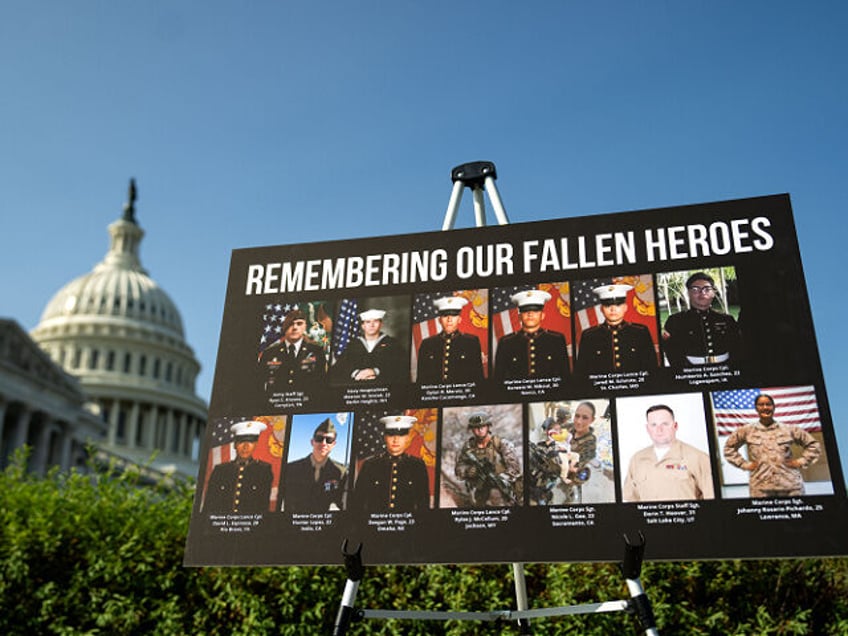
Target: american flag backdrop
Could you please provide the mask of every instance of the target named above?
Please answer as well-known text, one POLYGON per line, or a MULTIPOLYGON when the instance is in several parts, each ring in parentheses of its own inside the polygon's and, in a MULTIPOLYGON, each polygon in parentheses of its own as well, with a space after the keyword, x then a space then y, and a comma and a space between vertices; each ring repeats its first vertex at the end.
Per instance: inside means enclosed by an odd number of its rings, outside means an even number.
POLYGON ((358 299, 343 299, 340 304, 333 330, 332 345, 333 360, 337 360, 346 348, 352 339, 356 338, 359 334, 358 299))
POLYGON ((272 467, 273 477, 269 509, 274 510, 277 504, 279 480, 284 447, 287 421, 286 416, 235 416, 216 418, 211 424, 211 431, 212 441, 208 452, 204 480, 204 489, 207 484, 212 472, 217 465, 232 461, 236 458, 236 454, 231 427, 238 422, 248 420, 256 420, 266 424, 266 429, 260 434, 253 457, 259 460, 268 462, 272 467))
MULTIPOLYGON (((448 295, 444 293, 426 293, 414 295, 412 311, 412 335, 413 345, 411 355, 411 369, 412 377, 416 380, 417 366, 417 353, 422 341, 426 338, 440 333, 441 327, 437 319, 438 313, 433 301, 448 295)), ((488 312, 487 306, 475 306, 473 299, 481 300, 483 304, 487 304, 487 290, 475 290, 470 292, 460 291, 453 292, 449 295, 463 297, 471 301, 464 306, 460 314, 462 321, 459 328, 461 332, 476 335, 480 342, 483 358, 487 360, 488 344, 488 323, 485 319, 488 312), (470 315, 475 311, 482 320, 474 321, 470 315), (474 322, 479 322, 483 325, 478 327, 474 322)), ((484 365, 484 376, 488 373, 484 365)))
POLYGON ((578 341, 583 330, 597 325, 603 322, 604 318, 601 312, 597 297, 592 291, 593 288, 613 283, 611 278, 593 279, 572 282, 570 290, 570 298, 578 341))
POLYGON ((259 353, 282 337, 282 324, 286 316, 289 312, 300 308, 298 304, 286 303, 270 303, 265 306, 262 318, 262 327, 258 345, 259 353))
POLYGON ((307 339, 324 347, 326 353, 328 349, 328 331, 332 323, 323 301, 294 303, 281 301, 276 303, 269 303, 263 308, 261 330, 258 343, 258 351, 260 355, 266 348, 284 336, 282 332, 282 325, 288 313, 295 310, 299 310, 304 314, 307 324, 307 339))
POLYGON ((810 433, 821 432, 821 423, 813 385, 791 387, 759 388, 715 392, 711 394, 717 435, 722 436, 730 435, 740 426, 757 422, 758 418, 755 408, 755 401, 760 394, 771 395, 775 402, 774 419, 782 424, 801 427, 810 433))
POLYGON ((502 287, 491 290, 490 307, 490 314, 492 318, 492 326, 494 337, 496 341, 508 334, 520 329, 521 325, 517 309, 510 299, 512 295, 522 290, 522 288, 516 287, 502 287))

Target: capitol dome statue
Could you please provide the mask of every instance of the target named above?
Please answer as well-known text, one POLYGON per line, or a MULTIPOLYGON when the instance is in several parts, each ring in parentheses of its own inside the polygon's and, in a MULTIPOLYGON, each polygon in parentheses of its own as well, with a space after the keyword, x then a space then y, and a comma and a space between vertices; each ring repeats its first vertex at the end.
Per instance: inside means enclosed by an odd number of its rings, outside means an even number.
POLYGON ((108 424, 107 437, 99 446, 103 452, 129 464, 148 465, 156 472, 196 477, 199 447, 206 421, 207 409, 204 401, 195 394, 195 383, 200 367, 192 349, 186 342, 181 317, 176 305, 141 265, 138 249, 144 234, 135 217, 136 186, 131 179, 128 198, 121 217, 108 226, 111 243, 105 258, 89 272, 67 283, 48 303, 37 326, 30 335, 60 367, 77 378, 94 411, 108 424))

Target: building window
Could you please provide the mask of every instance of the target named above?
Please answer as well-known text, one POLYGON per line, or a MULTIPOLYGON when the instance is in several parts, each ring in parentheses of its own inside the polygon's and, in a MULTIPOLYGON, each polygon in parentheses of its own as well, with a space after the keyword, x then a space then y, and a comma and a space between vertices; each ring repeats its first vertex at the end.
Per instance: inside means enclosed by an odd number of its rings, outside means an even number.
POLYGON ((88 368, 91 370, 97 369, 99 360, 99 350, 95 349, 91 349, 88 364, 88 368))
POLYGON ((173 363, 169 361, 166 366, 165 380, 170 383, 172 381, 173 373, 173 363))
POLYGON ((144 447, 145 437, 145 428, 149 412, 144 412, 139 418, 137 424, 135 438, 135 442, 136 446, 140 447, 144 447))
POLYGON ((139 375, 143 376, 146 375, 146 357, 145 355, 141 355, 139 361, 139 375))
POLYGON ((128 351, 124 355, 124 360, 123 369, 124 373, 129 373, 131 368, 131 355, 128 351))
POLYGON ((116 434, 116 439, 118 442, 125 443, 126 437, 126 432, 128 416, 126 409, 119 406, 117 427, 116 434))
POLYGON ((81 349, 77 347, 74 351, 71 368, 76 369, 80 367, 82 353, 81 349))
POLYGON ((160 375, 160 369, 161 365, 159 357, 154 359, 153 370, 153 374, 152 374, 154 379, 158 379, 160 375))
POLYGON ((115 352, 111 350, 107 352, 106 365, 106 370, 110 371, 114 370, 115 360, 115 352))
POLYGON ((180 442, 179 427, 175 422, 171 432, 171 452, 175 454, 179 453, 180 442))
POLYGON ((155 433, 155 448, 164 451, 166 447, 167 432, 166 428, 167 422, 165 413, 160 413, 157 419, 155 433))

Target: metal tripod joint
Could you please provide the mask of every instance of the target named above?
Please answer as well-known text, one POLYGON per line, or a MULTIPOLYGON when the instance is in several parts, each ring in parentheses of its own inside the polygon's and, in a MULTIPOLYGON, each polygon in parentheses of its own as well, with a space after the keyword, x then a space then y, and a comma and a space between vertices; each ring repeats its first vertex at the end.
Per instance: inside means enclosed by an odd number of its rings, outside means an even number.
POLYGON ((494 163, 486 161, 479 161, 458 165, 451 170, 451 178, 454 184, 442 228, 443 231, 453 229, 461 200, 463 189, 468 186, 473 192, 476 227, 486 226, 485 207, 483 196, 484 189, 488 195, 497 220, 500 225, 510 224, 495 182, 497 174, 494 163))

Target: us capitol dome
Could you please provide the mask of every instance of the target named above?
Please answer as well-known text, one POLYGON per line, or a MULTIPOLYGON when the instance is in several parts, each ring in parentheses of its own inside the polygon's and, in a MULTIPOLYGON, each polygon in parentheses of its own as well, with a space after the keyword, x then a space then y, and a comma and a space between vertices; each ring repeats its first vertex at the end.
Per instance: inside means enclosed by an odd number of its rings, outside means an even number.
POLYGON ((146 466, 159 473, 194 477, 197 473, 199 445, 206 424, 207 406, 195 393, 195 383, 200 367, 192 349, 186 342, 181 315, 176 305, 140 264, 139 247, 144 234, 135 217, 136 187, 132 180, 122 217, 107 226, 112 241, 105 258, 88 273, 74 279, 57 292, 49 302, 31 336, 52 359, 67 372, 77 378, 92 410, 108 425, 106 439, 98 445, 101 453, 131 465, 146 466))

